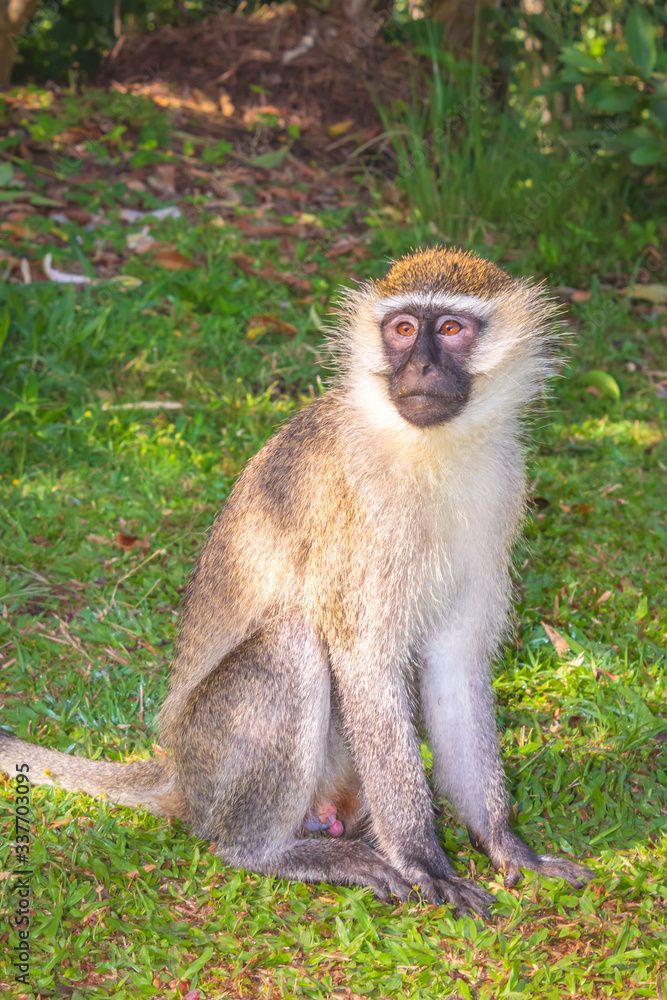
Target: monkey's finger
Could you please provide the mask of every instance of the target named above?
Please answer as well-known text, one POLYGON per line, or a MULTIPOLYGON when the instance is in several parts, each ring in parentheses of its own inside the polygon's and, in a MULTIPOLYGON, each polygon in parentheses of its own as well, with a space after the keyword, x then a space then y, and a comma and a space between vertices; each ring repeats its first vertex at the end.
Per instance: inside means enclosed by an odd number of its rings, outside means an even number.
POLYGON ((455 878, 450 880, 439 879, 435 882, 444 900, 451 904, 459 915, 478 915, 485 919, 489 919, 489 906, 495 902, 495 897, 469 880, 455 878))
POLYGON ((359 841, 340 841, 327 843, 330 851, 337 845, 348 850, 356 846, 357 850, 364 851, 364 863, 359 867, 357 878, 350 884, 360 884, 368 886, 381 901, 390 902, 392 896, 402 901, 407 901, 414 888, 378 853, 359 841))

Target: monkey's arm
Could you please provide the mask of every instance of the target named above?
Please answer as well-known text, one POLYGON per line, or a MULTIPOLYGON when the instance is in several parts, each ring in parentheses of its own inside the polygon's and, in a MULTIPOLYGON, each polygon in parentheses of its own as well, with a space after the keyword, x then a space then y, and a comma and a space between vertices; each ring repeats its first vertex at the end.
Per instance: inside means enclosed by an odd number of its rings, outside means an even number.
POLYGON ((471 605, 463 602, 451 625, 432 639, 426 651, 421 687, 423 708, 434 754, 434 773, 437 787, 451 802, 467 826, 473 847, 488 855, 496 870, 504 872, 506 886, 514 885, 521 877, 521 868, 550 876, 563 878, 575 886, 583 885, 594 877, 592 872, 564 857, 538 854, 522 842, 511 829, 509 821, 509 804, 498 740, 491 682, 490 653, 484 638, 480 638, 479 617, 471 613, 471 605))
POLYGON ((351 653, 334 652, 333 663, 341 699, 343 721, 362 784, 362 794, 370 814, 373 837, 379 849, 406 882, 417 887, 424 898, 433 903, 449 902, 462 912, 477 912, 486 916, 494 897, 470 881, 456 876, 453 867, 439 845, 434 828, 431 798, 423 770, 417 737, 412 723, 405 676, 387 651, 359 643, 351 653))

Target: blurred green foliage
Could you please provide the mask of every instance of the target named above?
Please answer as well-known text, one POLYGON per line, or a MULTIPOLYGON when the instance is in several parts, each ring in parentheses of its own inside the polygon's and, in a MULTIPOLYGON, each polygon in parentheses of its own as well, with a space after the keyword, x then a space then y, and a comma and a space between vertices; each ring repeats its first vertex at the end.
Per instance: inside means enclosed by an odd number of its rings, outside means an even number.
POLYGON ((601 254, 617 240, 617 218, 610 205, 623 203, 633 219, 655 226, 665 197, 664 176, 667 163, 667 56, 662 45, 667 14, 656 6, 618 2, 567 4, 549 0, 529 15, 516 4, 509 9, 481 10, 470 50, 449 47, 445 27, 423 18, 395 28, 407 47, 421 58, 411 101, 378 108, 399 165, 397 182, 408 198, 423 239, 431 226, 453 241, 482 241, 514 247, 534 233, 539 258, 562 259, 563 241, 570 234, 572 273, 567 279, 575 283, 581 260, 582 235, 597 242, 601 254), (560 248, 554 257, 549 246, 560 248))
POLYGON ((628 14, 622 30, 588 33, 582 41, 562 48, 560 54, 562 67, 544 87, 542 92, 555 91, 569 94, 574 112, 572 119, 583 126, 568 133, 569 141, 586 145, 599 143, 601 130, 605 136, 604 145, 612 152, 621 154, 637 167, 652 167, 664 172, 667 167, 667 51, 662 44, 667 16, 666 9, 634 4, 628 14))

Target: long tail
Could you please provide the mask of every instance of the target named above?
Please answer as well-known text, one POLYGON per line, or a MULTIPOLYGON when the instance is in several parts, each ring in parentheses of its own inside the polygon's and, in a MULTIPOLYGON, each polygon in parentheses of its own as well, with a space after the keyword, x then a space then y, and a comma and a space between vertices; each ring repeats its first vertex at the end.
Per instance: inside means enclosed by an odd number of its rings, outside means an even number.
POLYGON ((0 731, 0 770, 12 777, 23 772, 32 784, 56 785, 66 790, 82 792, 93 796, 106 795, 113 802, 125 806, 142 807, 154 814, 187 818, 186 800, 178 783, 174 761, 169 758, 123 763, 88 760, 28 743, 0 731), (17 765, 29 765, 29 771, 17 770, 17 765))

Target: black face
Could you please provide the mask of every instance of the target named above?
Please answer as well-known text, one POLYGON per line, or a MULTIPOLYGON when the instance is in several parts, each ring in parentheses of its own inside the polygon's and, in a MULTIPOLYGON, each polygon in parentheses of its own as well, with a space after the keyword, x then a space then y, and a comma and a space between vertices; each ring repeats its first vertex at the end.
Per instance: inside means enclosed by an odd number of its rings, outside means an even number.
POLYGON ((390 395, 400 414, 409 422, 420 427, 442 423, 455 417, 464 407, 469 397, 472 381, 467 364, 480 332, 480 322, 467 315, 445 313, 426 313, 416 309, 412 311, 394 311, 387 314, 382 321, 382 335, 384 350, 391 369, 388 376, 390 395))

